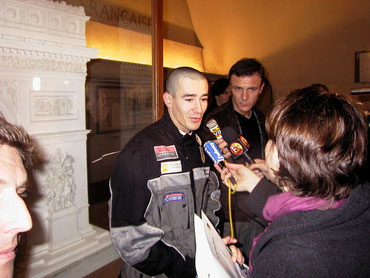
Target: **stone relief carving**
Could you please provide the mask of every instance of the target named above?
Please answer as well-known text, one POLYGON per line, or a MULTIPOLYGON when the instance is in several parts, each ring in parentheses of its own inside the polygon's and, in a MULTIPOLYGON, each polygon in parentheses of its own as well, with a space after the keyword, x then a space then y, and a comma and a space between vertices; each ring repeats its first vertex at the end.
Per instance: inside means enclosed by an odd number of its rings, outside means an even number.
POLYGON ((23 57, 10 56, 0 55, 0 67, 4 67, 22 69, 32 69, 50 71, 68 72, 85 73, 86 71, 86 64, 87 60, 76 63, 76 62, 67 61, 63 61, 44 59, 27 58, 23 57))
POLYGON ((6 102, 11 105, 16 109, 17 104, 18 90, 18 82, 15 80, 0 80, 0 96, 2 101, 6 102))
POLYGON ((6 117, 7 121, 18 122, 18 102, 19 88, 18 81, 16 80, 0 80, 0 109, 2 113, 6 117))
POLYGON ((77 117, 75 108, 74 103, 74 99, 72 94, 64 96, 58 95, 60 96, 37 95, 33 96, 32 101, 32 119, 43 118, 47 117, 49 119, 50 117, 57 118, 72 118, 77 117))
POLYGON ((74 172, 73 163, 75 160, 72 156, 63 151, 59 148, 57 148, 50 158, 46 166, 47 175, 42 185, 43 191, 46 197, 46 203, 48 207, 49 211, 53 212, 57 211, 74 206, 74 203, 76 191, 76 186, 74 178, 74 172))

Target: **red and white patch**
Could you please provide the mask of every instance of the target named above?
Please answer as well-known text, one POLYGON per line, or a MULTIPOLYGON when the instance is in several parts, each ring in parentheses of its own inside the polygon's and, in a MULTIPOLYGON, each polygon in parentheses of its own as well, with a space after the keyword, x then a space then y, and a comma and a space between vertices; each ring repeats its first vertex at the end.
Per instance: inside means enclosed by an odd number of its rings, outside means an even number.
POLYGON ((157 161, 161 161, 171 159, 178 159, 178 154, 175 146, 173 145, 167 146, 161 145, 163 146, 154 146, 154 150, 156 158, 157 161))

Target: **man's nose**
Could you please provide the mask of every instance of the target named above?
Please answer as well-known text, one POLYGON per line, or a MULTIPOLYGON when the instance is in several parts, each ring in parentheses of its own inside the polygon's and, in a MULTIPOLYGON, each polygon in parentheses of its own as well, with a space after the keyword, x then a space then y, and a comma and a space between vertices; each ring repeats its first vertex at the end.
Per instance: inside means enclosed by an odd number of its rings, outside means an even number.
POLYGON ((193 110, 198 113, 201 113, 202 111, 202 104, 201 100, 198 101, 197 99, 195 102, 194 100, 194 105, 193 110))
POLYGON ((244 100, 244 101, 248 99, 249 95, 248 96, 248 91, 247 90, 243 90, 242 95, 242 100, 244 100))
POLYGON ((32 220, 26 205, 22 198, 17 194, 15 193, 16 196, 8 199, 7 206, 7 212, 4 216, 5 219, 1 219, 1 222, 3 222, 5 230, 9 232, 19 233, 29 231, 32 227, 32 220))

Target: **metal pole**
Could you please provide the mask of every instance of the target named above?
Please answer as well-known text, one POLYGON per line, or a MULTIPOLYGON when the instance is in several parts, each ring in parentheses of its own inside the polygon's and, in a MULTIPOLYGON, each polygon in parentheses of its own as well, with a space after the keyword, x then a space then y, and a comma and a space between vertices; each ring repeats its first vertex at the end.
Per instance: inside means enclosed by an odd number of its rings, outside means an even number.
POLYGON ((152 35, 152 84, 153 100, 152 104, 153 110, 153 120, 156 121, 162 117, 164 109, 163 98, 163 87, 164 82, 163 65, 163 0, 152 0, 152 18, 153 22, 152 35))

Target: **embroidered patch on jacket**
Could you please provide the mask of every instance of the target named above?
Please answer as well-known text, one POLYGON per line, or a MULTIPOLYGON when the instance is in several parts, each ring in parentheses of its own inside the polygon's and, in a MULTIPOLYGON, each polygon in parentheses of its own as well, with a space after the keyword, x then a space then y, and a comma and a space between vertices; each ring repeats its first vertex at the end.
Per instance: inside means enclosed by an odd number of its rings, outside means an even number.
POLYGON ((181 192, 174 192, 172 193, 168 193, 163 196, 163 205, 167 204, 168 203, 180 201, 184 201, 185 199, 185 194, 181 192))
POLYGON ((154 146, 154 150, 157 162, 158 161, 160 161, 170 159, 177 159, 178 157, 177 151, 175 146, 173 145, 167 146, 161 145, 163 146, 154 146))
POLYGON ((171 161, 161 162, 161 174, 177 173, 182 171, 182 168, 181 161, 179 160, 175 161, 171 161))

